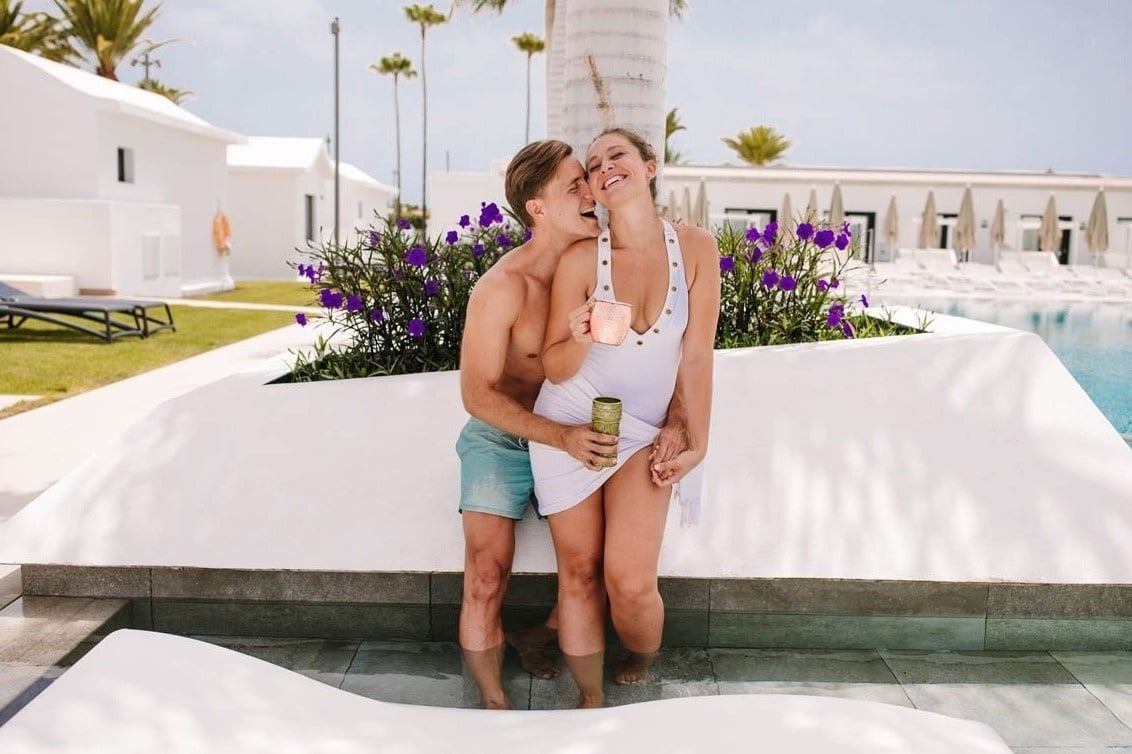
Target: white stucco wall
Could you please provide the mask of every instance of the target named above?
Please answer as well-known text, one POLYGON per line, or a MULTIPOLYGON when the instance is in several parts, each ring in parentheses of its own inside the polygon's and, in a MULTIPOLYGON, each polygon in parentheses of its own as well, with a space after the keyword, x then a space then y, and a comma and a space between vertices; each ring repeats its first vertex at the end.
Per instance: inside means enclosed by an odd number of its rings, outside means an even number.
MULTIPOLYGON (((1132 583, 1132 451, 1037 335, 939 316, 929 335, 725 351, 716 354, 715 395, 702 524, 680 529, 678 509, 672 507, 660 564, 662 575, 696 577, 786 577, 1054 583, 1132 583)), ((465 417, 455 372, 294 385, 264 385, 271 370, 231 377, 167 403, 0 527, 0 562, 362 571, 461 571, 464 546, 458 514, 459 466, 453 445, 465 417)), ((555 565, 547 525, 529 516, 519 525, 516 573, 554 572, 555 565)))
POLYGON ((230 262, 233 277, 238 280, 292 280, 296 277, 293 269, 287 266, 288 261, 297 262, 301 260, 295 249, 305 245, 303 196, 298 184, 298 174, 292 171, 229 169, 230 196, 228 213, 232 232, 232 250, 230 262))

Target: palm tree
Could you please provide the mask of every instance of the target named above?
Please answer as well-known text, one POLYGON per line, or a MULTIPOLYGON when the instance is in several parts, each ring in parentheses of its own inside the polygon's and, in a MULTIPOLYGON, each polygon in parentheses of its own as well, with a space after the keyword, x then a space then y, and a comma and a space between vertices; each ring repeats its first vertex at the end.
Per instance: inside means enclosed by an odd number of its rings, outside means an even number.
POLYGON ((189 90, 180 89, 166 85, 155 79, 150 77, 142 80, 137 86, 142 89, 165 97, 175 104, 180 105, 186 100, 192 96, 193 92, 189 90))
POLYGON ((521 52, 527 53, 526 86, 526 122, 524 143, 529 143, 530 139, 531 85, 531 62, 533 55, 543 51, 546 46, 543 39, 531 33, 525 33, 511 38, 513 42, 521 52))
POLYGON ((0 0, 0 44, 32 53, 57 62, 69 62, 77 57, 77 53, 71 45, 59 20, 44 12, 22 13, 22 1, 0 0))
POLYGON ((740 133, 734 138, 723 138, 722 141, 736 152, 739 157, 749 164, 757 166, 763 166, 771 164, 781 159, 786 151, 791 147, 791 142, 773 128, 766 126, 757 126, 740 133))
POLYGON ((161 6, 157 5, 143 11, 145 0, 55 0, 63 22, 69 29, 71 36, 94 57, 97 75, 117 81, 116 68, 140 43, 142 35, 154 21, 161 6))
POLYGON ((678 164, 684 161, 684 156, 682 152, 676 150, 670 149, 669 141, 674 134, 680 131, 686 130, 686 127, 681 123, 677 111, 676 107, 667 112, 666 120, 664 148, 664 164, 678 164))
POLYGON ((427 227, 427 100, 427 82, 425 64, 426 57, 425 50, 426 32, 428 28, 445 22, 447 17, 435 9, 432 5, 422 6, 413 4, 404 8, 405 14, 409 21, 420 26, 421 34, 421 68, 420 73, 422 81, 422 197, 421 205, 423 221, 427 227))
POLYGON ((396 183, 397 195, 395 199, 395 215, 401 217, 401 152, 399 106, 398 80, 401 75, 408 79, 417 75, 409 59, 404 57, 398 50, 390 56, 382 57, 379 64, 372 64, 368 67, 376 73, 393 76, 393 87, 395 110, 396 177, 396 183))

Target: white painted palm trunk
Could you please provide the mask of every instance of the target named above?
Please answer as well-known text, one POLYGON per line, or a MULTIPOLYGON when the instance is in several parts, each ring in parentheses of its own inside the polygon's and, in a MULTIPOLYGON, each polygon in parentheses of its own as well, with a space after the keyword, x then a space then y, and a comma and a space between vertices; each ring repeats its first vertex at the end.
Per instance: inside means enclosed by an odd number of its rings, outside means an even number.
POLYGON ((548 136, 568 141, 582 157, 592 139, 605 128, 616 125, 630 128, 642 134, 659 151, 663 148, 665 120, 665 91, 669 0, 556 0, 547 66, 548 136), (559 64, 561 68, 561 95, 557 93, 559 64))

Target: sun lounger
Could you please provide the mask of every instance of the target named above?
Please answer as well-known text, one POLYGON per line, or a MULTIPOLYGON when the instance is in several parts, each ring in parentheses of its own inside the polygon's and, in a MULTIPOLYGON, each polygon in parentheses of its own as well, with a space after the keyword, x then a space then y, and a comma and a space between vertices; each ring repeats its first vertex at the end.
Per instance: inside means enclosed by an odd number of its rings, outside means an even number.
POLYGON ((170 307, 162 301, 93 297, 81 297, 49 298, 27 294, 0 281, 0 323, 11 329, 18 328, 28 320, 38 320, 95 336, 110 342, 124 336, 146 337, 164 329, 176 330, 170 307))
POLYGON ((448 754, 453 751, 525 754, 535 751, 551 754, 655 754, 659 752, 819 752, 829 754, 1008 754, 1011 750, 997 733, 984 724, 901 706, 844 698, 781 694, 683 697, 589 710, 492 711, 395 704, 361 697, 252 657, 190 638, 124 629, 108 636, 0 728, 0 750, 17 754, 128 754, 134 752, 188 751, 233 754, 273 752, 371 752, 391 754, 448 754))

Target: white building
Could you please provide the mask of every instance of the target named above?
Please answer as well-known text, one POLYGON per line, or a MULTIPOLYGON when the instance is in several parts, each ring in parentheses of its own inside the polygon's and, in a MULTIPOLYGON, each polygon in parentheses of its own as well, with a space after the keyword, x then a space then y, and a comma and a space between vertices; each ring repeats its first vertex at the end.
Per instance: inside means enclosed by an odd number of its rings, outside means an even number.
POLYGON ((63 275, 73 279, 76 289, 134 295, 178 296, 184 293, 220 289, 223 279, 222 262, 213 245, 211 233, 214 212, 227 204, 226 146, 244 141, 240 135, 214 127, 161 96, 0 45, 0 79, 6 104, 0 113, 0 274, 63 275))
MULTIPOLYGON (((713 225, 729 222, 762 225, 778 218, 788 193, 795 216, 805 211, 811 192, 815 194, 818 211, 827 216, 835 184, 840 186, 846 218, 876 261, 890 261, 893 250, 884 238, 883 226, 890 201, 895 197, 899 221, 899 239, 893 248, 916 248, 927 197, 932 191, 942 232, 940 246, 952 247, 955 234, 951 233, 965 187, 971 187, 977 229, 976 244, 969 261, 993 262, 990 229, 998 199, 1004 202, 1005 248, 1038 251, 1038 229, 1049 198, 1053 194, 1062 231, 1061 263, 1093 264, 1083 234, 1098 190, 1104 189, 1108 212, 1110 245, 1105 260, 1125 267, 1132 252, 1132 178, 1093 174, 940 171, 885 169, 669 165, 664 168, 660 202, 667 205, 671 192, 681 208, 685 188, 694 199, 702 179, 713 225)), ((455 225, 460 215, 478 210, 481 201, 494 201, 505 207, 503 179, 508 160, 494 161, 487 173, 437 173, 430 176, 430 209, 437 232, 455 225)))
MULTIPOLYGON (((332 237, 334 218, 334 164, 320 138, 249 137, 246 143, 228 147, 229 216, 232 233, 231 271, 236 279, 294 279, 295 273, 289 265, 302 260, 297 251, 309 243, 318 244, 332 237)), ((343 241, 349 241, 358 228, 367 228, 375 219, 375 214, 385 216, 395 191, 352 165, 341 163, 339 173, 340 219, 343 241)))

